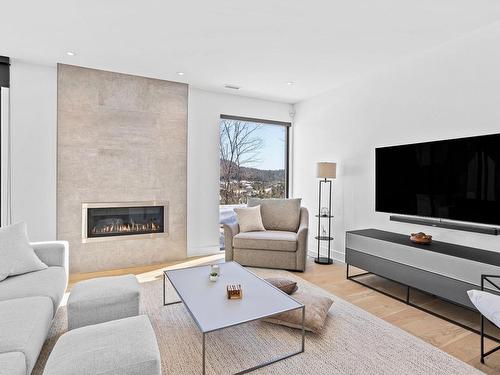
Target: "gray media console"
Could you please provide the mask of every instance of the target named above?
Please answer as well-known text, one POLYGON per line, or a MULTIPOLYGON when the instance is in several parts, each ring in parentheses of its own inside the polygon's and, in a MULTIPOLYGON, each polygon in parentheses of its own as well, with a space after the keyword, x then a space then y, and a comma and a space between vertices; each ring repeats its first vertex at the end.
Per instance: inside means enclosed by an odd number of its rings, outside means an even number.
MULTIPOLYGON (((436 241, 428 245, 417 245, 410 241, 409 236, 375 229, 366 229, 346 232, 346 251, 347 277, 366 286, 372 287, 360 281, 360 277, 367 274, 350 275, 348 266, 353 266, 373 274, 392 280, 407 287, 406 298, 400 300, 445 319, 449 319, 412 303, 410 293, 412 288, 422 291, 469 309, 475 310, 467 295, 467 291, 471 289, 480 289, 481 274, 500 275, 500 253, 436 241)), ((478 330, 455 321, 453 322, 473 331, 478 330)))

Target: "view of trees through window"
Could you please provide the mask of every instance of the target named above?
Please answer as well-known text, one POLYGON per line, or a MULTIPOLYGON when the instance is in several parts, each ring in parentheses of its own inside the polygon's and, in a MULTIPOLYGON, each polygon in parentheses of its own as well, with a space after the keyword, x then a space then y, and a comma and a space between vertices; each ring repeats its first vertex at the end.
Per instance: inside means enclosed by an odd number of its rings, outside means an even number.
POLYGON ((246 204, 248 197, 271 198, 281 198, 286 197, 287 134, 287 126, 223 118, 220 122, 220 205, 231 205, 246 204))

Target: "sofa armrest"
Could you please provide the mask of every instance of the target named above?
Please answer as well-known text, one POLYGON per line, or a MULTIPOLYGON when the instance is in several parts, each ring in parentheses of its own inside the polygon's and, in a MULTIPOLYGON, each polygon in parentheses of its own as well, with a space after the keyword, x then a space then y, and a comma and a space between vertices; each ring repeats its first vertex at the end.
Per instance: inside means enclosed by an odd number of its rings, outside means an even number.
POLYGON ((31 245, 39 259, 43 262, 48 266, 59 266, 65 268, 67 276, 69 271, 69 259, 68 250, 69 246, 67 241, 50 241, 46 242, 32 242, 31 245))
POLYGON ((309 220, 309 216, 307 208, 301 206, 300 213, 300 220, 299 227, 297 231, 297 250, 296 259, 297 269, 303 271, 305 270, 307 253, 308 251, 308 238, 309 220))
POLYGON ((225 260, 228 261, 232 261, 233 259, 233 237, 239 233, 239 225, 236 221, 231 223, 223 224, 224 230, 224 234, 225 256, 225 260))

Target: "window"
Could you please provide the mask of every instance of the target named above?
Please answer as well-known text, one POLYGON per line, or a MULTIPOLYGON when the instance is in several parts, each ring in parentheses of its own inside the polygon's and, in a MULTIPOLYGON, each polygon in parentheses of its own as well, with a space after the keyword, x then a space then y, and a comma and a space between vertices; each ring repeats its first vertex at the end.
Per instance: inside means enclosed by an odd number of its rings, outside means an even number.
MULTIPOLYGON (((220 136, 220 179, 219 183, 220 217, 221 224, 235 220, 233 208, 238 205, 246 204, 248 197, 267 198, 286 198, 288 194, 288 153, 289 123, 222 115, 219 126, 220 136)), ((221 235, 221 247, 223 247, 223 235, 221 235)))

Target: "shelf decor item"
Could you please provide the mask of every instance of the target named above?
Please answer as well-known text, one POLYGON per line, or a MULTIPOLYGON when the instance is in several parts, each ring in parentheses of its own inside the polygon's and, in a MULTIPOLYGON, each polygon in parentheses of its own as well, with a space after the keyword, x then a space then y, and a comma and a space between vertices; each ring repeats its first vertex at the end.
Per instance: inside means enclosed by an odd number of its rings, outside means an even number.
POLYGON ((228 285, 227 286, 227 295, 228 299, 242 299, 243 295, 243 291, 241 285, 239 284, 230 284, 228 285))
POLYGON ((317 242, 317 256, 314 261, 319 264, 332 264, 333 260, 331 257, 331 242, 333 239, 331 231, 331 222, 333 217, 332 208, 332 180, 336 178, 336 163, 332 162, 317 162, 317 177, 319 180, 319 193, 318 212, 316 216, 318 219, 318 230, 316 238, 317 242), (329 191, 327 205, 323 207, 322 196, 323 185, 328 185, 329 191), (327 257, 321 257, 320 254, 321 244, 323 241, 327 242, 328 250, 327 257), (322 219, 328 219, 327 230, 322 224, 322 219))
POLYGON ((412 233, 410 237, 410 240, 415 243, 418 244, 428 244, 432 243, 432 236, 430 235, 428 235, 422 232, 417 232, 419 233, 412 233))

